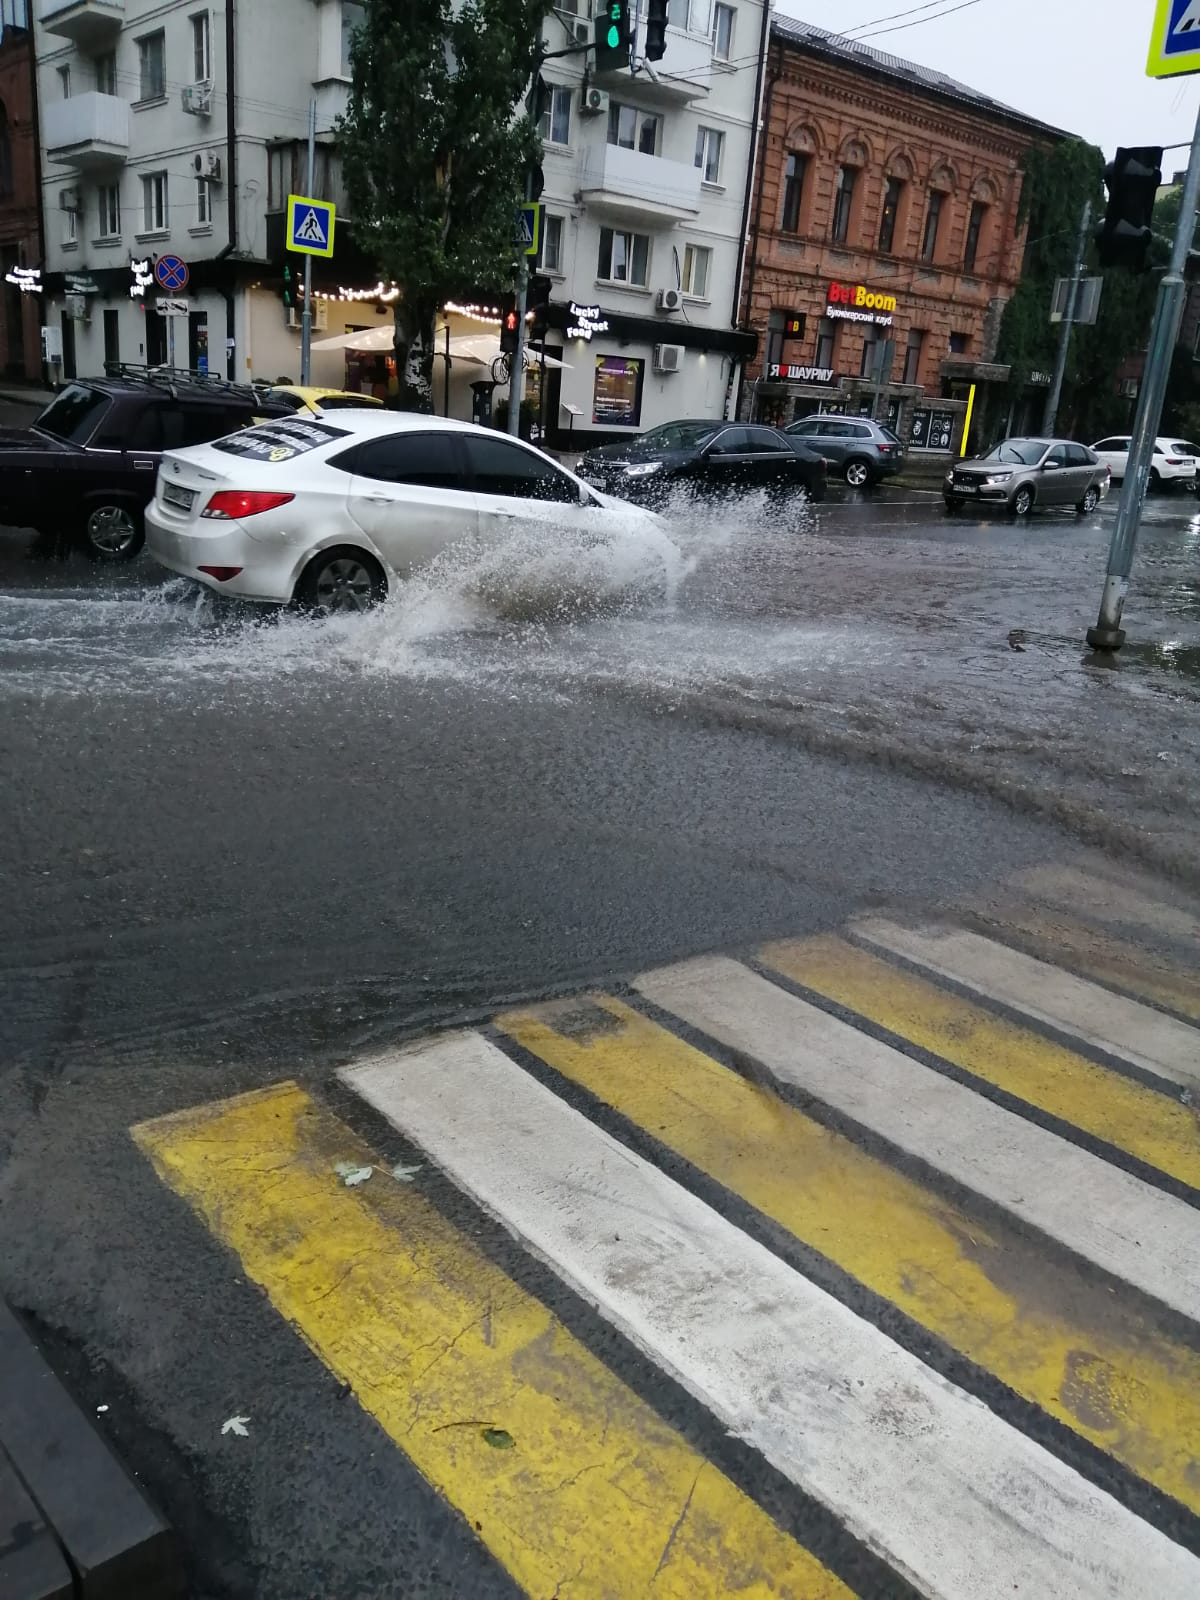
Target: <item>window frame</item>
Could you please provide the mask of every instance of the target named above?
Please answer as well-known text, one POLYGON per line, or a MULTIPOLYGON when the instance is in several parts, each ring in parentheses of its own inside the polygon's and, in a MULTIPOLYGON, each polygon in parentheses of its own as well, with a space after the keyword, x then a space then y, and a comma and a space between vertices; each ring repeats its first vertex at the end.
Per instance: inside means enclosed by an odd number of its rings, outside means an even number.
POLYGON ((464 435, 461 441, 461 451, 465 459, 465 476, 468 492, 493 498, 523 500, 535 504, 558 505, 579 505, 584 503, 584 494, 572 476, 563 469, 515 439, 499 432, 480 435, 464 435), (524 478, 514 477, 508 481, 513 483, 560 482, 570 494, 546 495, 521 494, 486 486, 486 473, 482 484, 476 469, 473 452, 498 451, 503 455, 527 461, 541 470, 524 478))
POLYGON ((97 92, 115 97, 117 93, 117 50, 111 49, 94 58, 94 64, 97 92))
POLYGON ((824 316, 818 322, 816 339, 815 364, 818 368, 833 369, 840 323, 835 319, 824 316))
POLYGON ((733 59, 734 42, 736 34, 737 8, 726 0, 716 0, 712 10, 712 27, 713 57, 716 62, 727 64, 733 59), (723 50, 721 43, 721 22, 727 22, 726 37, 723 50))
POLYGON ((565 237, 565 218, 562 214, 546 212, 544 215, 539 256, 539 267, 545 273, 557 276, 563 275, 563 249, 565 237), (549 257, 552 238, 555 246, 553 260, 549 257))
POLYGON ((143 234, 159 233, 167 231, 169 226, 169 206, 168 173, 161 169, 153 172, 142 174, 142 208, 143 234), (159 220, 152 220, 151 196, 162 210, 159 220))
POLYGON ((571 115, 573 95, 569 86, 556 83, 548 83, 546 100, 538 130, 543 143, 561 148, 569 148, 571 136, 571 115), (563 126, 559 121, 559 111, 565 109, 565 137, 556 137, 556 128, 563 126))
POLYGON ((213 188, 211 180, 199 175, 195 180, 196 188, 196 227, 211 227, 213 223, 213 188))
POLYGON ((597 277, 600 282, 638 290, 648 290, 652 249, 652 237, 648 234, 641 234, 631 229, 602 227, 600 231, 599 255, 597 265, 597 277), (637 264, 637 241, 644 243, 644 277, 640 280, 632 276, 621 278, 612 276, 614 244, 618 236, 628 241, 626 248, 627 265, 632 270, 637 264), (608 273, 602 270, 605 260, 605 242, 607 238, 608 244, 608 273))
POLYGON ((70 62, 57 66, 56 73, 61 92, 59 98, 65 100, 72 98, 72 70, 70 62))
POLYGON ((197 83, 212 81, 211 34, 209 11, 205 10, 190 14, 190 21, 192 36, 192 51, 193 81, 197 83))
POLYGON ((105 240, 119 238, 121 234, 121 208, 119 183, 99 185, 97 189, 98 215, 99 229, 98 238, 105 240))
POLYGON ((644 155, 656 156, 660 154, 664 121, 660 113, 636 106, 626 101, 610 100, 606 140, 610 147, 619 148, 644 155), (634 118, 632 142, 627 143, 622 139, 620 124, 626 113, 634 118), (644 148, 644 138, 648 125, 653 131, 653 149, 644 148))
POLYGON ((139 90, 137 104, 163 99, 166 95, 167 76, 166 71, 166 41, 165 30, 160 28, 137 38, 139 77, 139 90), (151 55, 157 49, 158 80, 148 76, 148 67, 151 63, 151 55))
POLYGON ((447 431, 431 430, 424 433, 402 432, 364 441, 328 460, 328 464, 371 483, 393 485, 399 488, 411 487, 433 489, 443 493, 469 495, 474 492, 469 473, 467 458, 459 437, 447 431), (374 453, 381 455, 388 450, 417 445, 417 456, 425 454, 430 439, 444 440, 459 481, 452 488, 444 482, 423 482, 418 478, 381 476, 378 472, 364 471, 364 462, 374 453))
POLYGON ((887 174, 882 198, 878 239, 879 254, 894 254, 895 236, 900 204, 903 194, 905 181, 892 174, 887 174))
POLYGON ((979 248, 983 227, 989 207, 986 202, 975 199, 971 203, 964 245, 963 268, 968 275, 976 275, 979 248))
POLYGON ((697 136, 695 156, 695 166, 701 171, 703 184, 712 187, 722 187, 721 171, 723 163, 725 136, 724 131, 702 124, 697 127, 697 136), (710 147, 714 142, 716 151, 715 176, 710 176, 710 147))
POLYGON ((713 251, 711 246, 702 245, 686 242, 684 248, 684 254, 681 269, 681 291, 685 296, 701 301, 708 301, 712 269, 713 251), (699 289, 695 285, 696 273, 695 269, 697 261, 703 264, 703 280, 699 289))
POLYGON ((831 215, 830 238, 834 245, 845 245, 848 239, 855 194, 857 189, 860 169, 849 164, 844 164, 839 167, 835 184, 833 205, 831 215))
POLYGON ((785 162, 783 186, 783 201, 780 225, 780 232, 797 235, 800 231, 800 221, 806 177, 810 158, 807 152, 788 150, 785 162))
POLYGON ((919 383, 921 362, 924 356, 927 334, 927 329, 910 329, 905 350, 905 355, 901 381, 903 386, 915 386, 919 383))
POLYGON ((922 232, 921 246, 919 258, 922 263, 931 264, 936 261, 938 244, 946 196, 945 191, 930 188, 922 232))

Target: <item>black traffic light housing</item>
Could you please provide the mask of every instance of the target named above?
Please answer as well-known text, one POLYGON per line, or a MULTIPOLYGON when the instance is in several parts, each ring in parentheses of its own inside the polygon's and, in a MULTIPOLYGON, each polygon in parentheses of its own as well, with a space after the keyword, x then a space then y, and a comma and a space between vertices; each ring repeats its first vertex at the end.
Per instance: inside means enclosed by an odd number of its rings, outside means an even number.
POLYGON ((1118 148, 1114 161, 1105 169, 1105 182, 1109 192, 1109 201, 1105 218, 1095 232, 1099 262, 1104 267, 1125 266, 1138 270, 1143 269, 1151 240, 1154 204, 1162 181, 1162 147, 1118 148))
POLYGON ((500 339, 500 348, 502 353, 511 356, 515 355, 517 350, 519 321, 518 313, 511 297, 509 297, 502 311, 500 339))
POLYGON ((529 331, 532 337, 539 336, 546 331, 548 308, 552 290, 552 279, 537 273, 529 278, 527 294, 527 311, 532 314, 529 331))
POLYGON ((283 265, 282 284, 282 303, 286 309, 295 305, 295 293, 291 266, 286 260, 283 265))
POLYGON ((597 72, 611 71, 629 66, 632 40, 631 0, 604 0, 602 10, 595 20, 595 51, 597 72))
POLYGON ((669 0, 648 0, 644 54, 648 61, 660 61, 666 52, 666 32, 669 16, 669 0))

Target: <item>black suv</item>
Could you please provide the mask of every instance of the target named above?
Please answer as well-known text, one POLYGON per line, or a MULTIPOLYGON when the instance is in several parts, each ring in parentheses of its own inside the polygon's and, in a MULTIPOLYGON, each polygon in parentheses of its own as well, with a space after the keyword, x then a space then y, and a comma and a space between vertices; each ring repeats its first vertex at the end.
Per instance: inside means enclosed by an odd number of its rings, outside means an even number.
POLYGON ((61 390, 27 430, 0 429, 0 523, 79 537, 95 558, 109 560, 131 559, 144 544, 143 509, 153 496, 162 451, 209 442, 268 417, 285 414, 278 404, 259 397, 251 388, 194 373, 121 368, 103 378, 72 381, 61 390))

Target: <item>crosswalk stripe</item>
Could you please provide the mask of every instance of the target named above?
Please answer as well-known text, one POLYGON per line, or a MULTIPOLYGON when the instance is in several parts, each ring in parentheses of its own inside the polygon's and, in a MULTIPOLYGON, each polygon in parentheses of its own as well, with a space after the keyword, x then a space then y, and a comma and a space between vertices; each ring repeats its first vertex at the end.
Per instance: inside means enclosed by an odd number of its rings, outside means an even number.
POLYGON ((1069 1294, 1056 1293, 1056 1274, 1040 1258, 1035 1244, 981 1223, 612 997, 595 995, 506 1014, 497 1020, 500 1031, 710 1176, 1024 1396, 1200 1514, 1200 1486, 1194 1466, 1200 1454, 1200 1352, 1155 1330, 1142 1315, 1127 1315, 1104 1287, 1073 1284, 1069 1294))
POLYGON ((834 936, 770 944, 760 952, 762 961, 777 972, 1025 1102, 1200 1190, 1200 1131, 1192 1109, 1137 1082, 1102 1067, 1038 1033, 1024 1029, 834 936))
POLYGON ((727 958, 704 958, 640 977, 634 986, 648 999, 726 1045, 750 1053, 780 1079, 811 1094, 909 1154, 1157 1300, 1200 1322, 1200 1233, 1194 1209, 866 1035, 727 958))
POLYGON ((846 1527, 932 1600, 975 1600, 1012 1593, 1080 1600, 1144 1592, 1163 1600, 1193 1600, 1200 1584, 1200 1562, 936 1373, 569 1106, 479 1035, 460 1033, 401 1050, 343 1072, 344 1081, 428 1153, 451 1178, 743 1439, 838 1517, 846 1527))
POLYGON ((995 1000, 1173 1083, 1200 1088, 1200 1031, 1178 1020, 1000 944, 964 930, 943 928, 911 929, 883 919, 866 918, 851 925, 855 936, 871 945, 911 960, 930 971, 959 983, 982 998, 995 1000))
POLYGON ((244 1269, 420 1470, 464 1516, 486 1546, 535 1600, 559 1591, 586 1600, 637 1600, 651 1592, 685 1600, 732 1595, 789 1600, 850 1600, 850 1591, 594 1357, 543 1304, 517 1286, 416 1192, 376 1167, 369 1182, 347 1189, 335 1169, 339 1163, 371 1169, 375 1156, 348 1128, 293 1083, 139 1126, 133 1135, 161 1175, 240 1258, 244 1269))
POLYGON ((1145 892, 1128 882, 1113 881, 1075 867, 1057 865, 1024 869, 1012 881, 1031 897, 1053 904, 1065 906, 1078 913, 1116 927, 1137 928, 1195 945, 1200 944, 1200 918, 1145 892))

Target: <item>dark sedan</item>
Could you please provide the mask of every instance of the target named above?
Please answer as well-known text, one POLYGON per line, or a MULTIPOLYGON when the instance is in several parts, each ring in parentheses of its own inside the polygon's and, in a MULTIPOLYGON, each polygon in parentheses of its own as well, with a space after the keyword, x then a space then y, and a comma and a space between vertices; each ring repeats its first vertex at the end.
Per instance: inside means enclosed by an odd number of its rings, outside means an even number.
POLYGON ((825 498, 826 460, 802 443, 773 428, 708 419, 671 422, 635 438, 589 451, 579 460, 578 475, 602 490, 637 502, 652 504, 663 501, 677 485, 691 485, 704 494, 725 495, 758 490, 785 497, 800 491, 815 501, 825 498))

